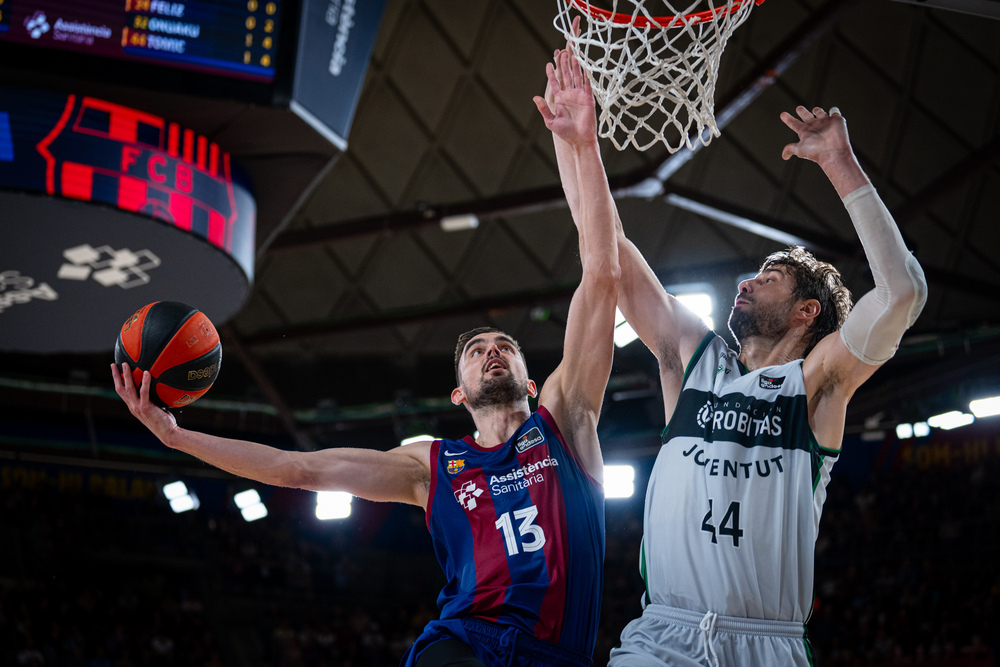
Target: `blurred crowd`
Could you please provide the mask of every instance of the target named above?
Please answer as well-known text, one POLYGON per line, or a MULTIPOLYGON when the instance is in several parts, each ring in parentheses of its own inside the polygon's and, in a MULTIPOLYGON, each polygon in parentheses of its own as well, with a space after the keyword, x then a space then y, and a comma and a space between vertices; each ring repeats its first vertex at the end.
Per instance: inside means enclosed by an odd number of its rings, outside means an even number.
MULTIPOLYGON (((173 514, 159 498, 124 500, 78 492, 0 486, 0 665, 97 667, 190 666, 349 667, 394 665, 428 620, 436 616, 435 598, 444 581, 432 553, 419 509, 358 506, 357 515, 339 524, 318 524, 292 503, 251 524, 229 509, 173 514)), ((833 477, 823 515, 817 551, 816 606, 808 627, 819 665, 921 664, 931 667, 983 667, 997 664, 1000 605, 1000 494, 995 483, 1000 465, 989 461, 972 466, 881 472, 862 485, 833 477)), ((608 504, 608 541, 603 619, 594 664, 603 666, 623 626, 640 612, 641 581, 637 570, 642 506, 640 500, 608 504)))

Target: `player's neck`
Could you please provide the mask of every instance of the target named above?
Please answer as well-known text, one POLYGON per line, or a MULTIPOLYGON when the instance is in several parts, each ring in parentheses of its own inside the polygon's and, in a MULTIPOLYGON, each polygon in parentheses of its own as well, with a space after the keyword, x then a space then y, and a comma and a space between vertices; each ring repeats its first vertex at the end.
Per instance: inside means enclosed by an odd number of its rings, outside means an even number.
POLYGON ((752 336, 739 342, 740 346, 739 361, 751 371, 764 367, 780 365, 794 360, 803 358, 805 349, 805 342, 802 335, 794 330, 790 330, 780 338, 776 339, 759 336, 752 336))
POLYGON ((518 403, 482 408, 472 415, 479 434, 476 443, 485 448, 491 448, 504 444, 524 422, 529 418, 531 413, 526 399, 518 403))

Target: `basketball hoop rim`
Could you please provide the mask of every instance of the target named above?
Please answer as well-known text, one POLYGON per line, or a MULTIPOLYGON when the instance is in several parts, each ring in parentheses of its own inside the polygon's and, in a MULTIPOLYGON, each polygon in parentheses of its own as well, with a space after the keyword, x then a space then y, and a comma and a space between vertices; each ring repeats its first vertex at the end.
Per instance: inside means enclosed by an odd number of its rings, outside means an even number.
POLYGON ((751 2, 756 5, 762 4, 766 0, 735 0, 732 9, 716 8, 686 15, 665 16, 648 18, 619 13, 594 7, 586 0, 569 0, 578 10, 596 19, 609 20, 615 24, 628 25, 640 28, 653 27, 664 29, 675 27, 679 25, 690 25, 713 21, 731 12, 742 8, 746 3, 751 2))

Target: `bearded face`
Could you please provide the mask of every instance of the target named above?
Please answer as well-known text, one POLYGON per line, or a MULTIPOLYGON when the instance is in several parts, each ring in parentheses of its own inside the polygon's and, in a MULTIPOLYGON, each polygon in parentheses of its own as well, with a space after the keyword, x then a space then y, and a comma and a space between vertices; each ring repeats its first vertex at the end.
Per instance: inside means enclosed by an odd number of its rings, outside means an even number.
POLYGON ((514 341, 501 332, 488 332, 474 337, 465 344, 459 367, 459 379, 460 387, 453 392, 452 399, 456 405, 464 401, 469 409, 475 411, 488 411, 523 407, 526 397, 535 395, 534 384, 528 379, 523 357, 514 341))
POLYGON ((748 302, 733 308, 728 322, 730 330, 737 341, 743 341, 754 336, 772 339, 780 338, 788 329, 791 314, 794 304, 794 298, 773 302, 763 302, 745 295, 742 298, 748 302))
POLYGON ((491 374, 484 378, 477 391, 473 392, 466 391, 467 400, 470 408, 477 411, 486 408, 498 407, 513 404, 525 399, 528 395, 527 389, 524 383, 518 381, 513 372, 508 371, 498 375, 491 374))

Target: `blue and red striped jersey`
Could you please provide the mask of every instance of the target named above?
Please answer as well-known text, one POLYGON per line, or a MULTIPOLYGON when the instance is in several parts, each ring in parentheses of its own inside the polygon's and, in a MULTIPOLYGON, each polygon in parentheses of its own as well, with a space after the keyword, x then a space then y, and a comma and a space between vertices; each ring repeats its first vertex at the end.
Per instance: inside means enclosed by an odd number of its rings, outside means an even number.
POLYGON ((601 486, 580 467, 548 411, 540 406, 503 445, 489 449, 478 446, 473 438, 434 441, 431 451, 432 473, 426 520, 436 554, 448 581, 437 599, 442 619, 474 617, 516 627, 541 639, 588 656, 593 653, 599 621, 605 548, 604 495, 601 486))

